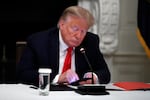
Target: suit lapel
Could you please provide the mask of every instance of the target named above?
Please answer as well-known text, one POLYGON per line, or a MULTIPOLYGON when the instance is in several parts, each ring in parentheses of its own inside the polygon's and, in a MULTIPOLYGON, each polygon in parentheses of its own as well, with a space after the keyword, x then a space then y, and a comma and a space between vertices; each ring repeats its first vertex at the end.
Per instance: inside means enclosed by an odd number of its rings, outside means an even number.
POLYGON ((52 73, 58 74, 56 73, 58 73, 59 65, 59 34, 58 30, 59 29, 55 30, 49 33, 48 48, 48 54, 49 64, 53 71, 56 71, 52 73))
POLYGON ((83 73, 85 71, 84 68, 86 64, 85 62, 85 58, 84 57, 82 53, 81 55, 80 48, 81 47, 76 47, 75 52, 75 61, 76 71, 79 76, 79 77, 83 77, 83 74, 80 73, 83 73))

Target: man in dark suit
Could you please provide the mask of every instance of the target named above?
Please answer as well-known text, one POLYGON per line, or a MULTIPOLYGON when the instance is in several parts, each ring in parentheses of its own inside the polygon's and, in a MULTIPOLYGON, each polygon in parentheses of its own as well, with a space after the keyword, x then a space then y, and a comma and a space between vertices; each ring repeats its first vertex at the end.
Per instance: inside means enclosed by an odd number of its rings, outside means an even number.
MULTIPOLYGON (((17 69, 19 82, 30 84, 38 85, 38 69, 42 67, 51 68, 52 70, 50 81, 54 83, 66 83, 68 84, 84 77, 85 78, 91 78, 92 76, 91 68, 90 68, 88 63, 81 51, 81 48, 85 50, 86 55, 92 67, 94 83, 100 83, 105 84, 109 82, 110 80, 110 73, 107 65, 104 59, 102 54, 99 49, 99 39, 98 35, 88 32, 87 32, 90 27, 94 24, 94 19, 90 12, 83 8, 78 6, 73 6, 69 7, 65 10, 60 18, 58 23, 58 27, 52 28, 46 31, 36 33, 30 36, 27 40, 27 46, 25 50, 24 51, 19 63, 18 62, 17 69), (66 49, 69 47, 73 47, 72 57, 71 64, 71 68, 66 71, 62 74, 63 65, 66 53, 66 49)), ((80 82, 80 84, 88 84, 93 83, 91 79, 88 80, 80 82)))

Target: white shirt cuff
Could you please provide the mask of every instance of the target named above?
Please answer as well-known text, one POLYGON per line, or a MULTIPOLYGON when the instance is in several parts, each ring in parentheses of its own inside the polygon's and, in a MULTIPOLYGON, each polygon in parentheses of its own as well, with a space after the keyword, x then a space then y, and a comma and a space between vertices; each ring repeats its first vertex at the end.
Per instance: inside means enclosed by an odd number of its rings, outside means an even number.
POLYGON ((60 74, 57 74, 53 80, 52 82, 53 84, 57 84, 60 74))
MULTIPOLYGON (((96 83, 94 84, 99 84, 99 80, 97 75, 94 73, 93 74, 96 78, 96 83)), ((92 72, 88 72, 86 73, 85 73, 83 78, 87 78, 86 75, 87 74, 92 72)))

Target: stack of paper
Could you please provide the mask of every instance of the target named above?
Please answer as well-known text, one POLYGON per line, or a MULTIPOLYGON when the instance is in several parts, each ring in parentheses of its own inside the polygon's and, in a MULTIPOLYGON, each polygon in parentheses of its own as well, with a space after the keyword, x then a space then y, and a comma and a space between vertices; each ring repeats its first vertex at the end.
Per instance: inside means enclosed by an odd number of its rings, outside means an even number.
POLYGON ((142 82, 117 82, 112 85, 114 85, 124 89, 125 90, 150 90, 150 84, 142 82))

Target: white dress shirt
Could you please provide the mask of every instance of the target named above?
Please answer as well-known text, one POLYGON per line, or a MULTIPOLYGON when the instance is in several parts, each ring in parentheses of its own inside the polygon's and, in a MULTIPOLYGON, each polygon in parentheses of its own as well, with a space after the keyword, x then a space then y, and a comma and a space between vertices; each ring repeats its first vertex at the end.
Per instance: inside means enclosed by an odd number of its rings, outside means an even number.
MULTIPOLYGON (((53 83, 57 83, 58 81, 58 79, 60 75, 62 72, 63 67, 65 58, 67 53, 67 49, 68 47, 64 42, 61 35, 60 30, 59 32, 59 71, 55 78, 54 77, 53 83)), ((73 48, 72 54, 72 58, 71 61, 72 59, 71 64, 71 70, 75 71, 75 56, 74 49, 76 48, 73 48)))

